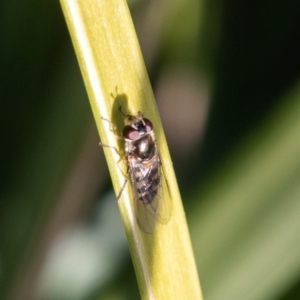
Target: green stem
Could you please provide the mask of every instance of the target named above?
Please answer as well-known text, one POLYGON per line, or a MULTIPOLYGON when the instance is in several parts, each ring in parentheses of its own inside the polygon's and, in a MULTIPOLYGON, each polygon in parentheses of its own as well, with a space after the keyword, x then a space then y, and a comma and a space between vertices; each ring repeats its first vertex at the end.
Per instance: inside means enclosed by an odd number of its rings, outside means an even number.
POLYGON ((171 204, 171 216, 166 225, 158 222, 152 234, 144 233, 137 224, 134 212, 134 206, 132 192, 128 184, 124 190, 118 203, 134 264, 141 294, 143 299, 202 299, 198 276, 185 216, 162 126, 139 46, 126 1, 122 0, 83 1, 61 0, 62 6, 78 59, 101 140, 103 144, 116 147, 117 151, 108 148, 104 148, 115 192, 118 195, 124 183, 126 170, 126 163, 120 159, 118 152, 124 153, 122 141, 117 141, 116 137, 109 124, 103 118, 111 121, 116 127, 117 134, 121 132, 123 124, 123 116, 118 112, 120 105, 126 113, 135 114, 141 110, 153 123, 159 149, 162 160, 164 175, 168 184, 170 195, 165 195, 164 201, 171 204))

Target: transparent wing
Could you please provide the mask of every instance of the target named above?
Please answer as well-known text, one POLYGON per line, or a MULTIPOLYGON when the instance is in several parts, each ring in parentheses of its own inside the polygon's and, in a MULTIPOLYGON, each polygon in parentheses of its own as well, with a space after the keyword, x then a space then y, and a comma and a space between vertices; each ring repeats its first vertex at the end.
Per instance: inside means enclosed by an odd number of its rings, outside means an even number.
POLYGON ((130 177, 131 185, 133 190, 135 206, 135 213, 138 224, 143 231, 147 233, 152 233, 154 230, 157 222, 165 224, 169 221, 171 213, 171 206, 168 186, 162 170, 158 154, 149 165, 145 165, 133 158, 129 161, 130 177))

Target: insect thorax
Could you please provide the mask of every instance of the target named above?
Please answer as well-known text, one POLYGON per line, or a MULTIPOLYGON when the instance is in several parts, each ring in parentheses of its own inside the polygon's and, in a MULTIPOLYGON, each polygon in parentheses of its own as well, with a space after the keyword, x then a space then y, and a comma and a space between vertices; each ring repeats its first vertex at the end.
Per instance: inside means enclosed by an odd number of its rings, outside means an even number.
POLYGON ((152 159, 156 154, 156 144, 153 136, 154 135, 149 133, 136 140, 132 141, 126 141, 125 150, 128 155, 132 155, 138 160, 141 162, 148 161, 152 159))

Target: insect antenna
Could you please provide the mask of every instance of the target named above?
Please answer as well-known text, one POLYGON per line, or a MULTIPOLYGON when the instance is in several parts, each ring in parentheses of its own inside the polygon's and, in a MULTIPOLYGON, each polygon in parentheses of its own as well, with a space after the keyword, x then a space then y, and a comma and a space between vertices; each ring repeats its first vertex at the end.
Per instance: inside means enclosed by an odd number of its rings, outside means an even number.
POLYGON ((145 122, 143 118, 143 115, 139 110, 137 115, 132 115, 126 114, 122 111, 122 107, 120 105, 119 110, 123 116, 129 120, 130 124, 136 122, 142 122, 145 127, 145 122))

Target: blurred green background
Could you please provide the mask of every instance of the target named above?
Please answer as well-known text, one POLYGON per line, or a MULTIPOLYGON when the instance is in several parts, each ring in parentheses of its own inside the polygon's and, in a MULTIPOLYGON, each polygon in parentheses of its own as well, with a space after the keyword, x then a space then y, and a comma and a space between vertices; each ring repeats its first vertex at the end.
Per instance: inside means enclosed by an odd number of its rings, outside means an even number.
MULTIPOLYGON (((165 129, 189 225, 205 300, 231 299, 275 300, 300 299, 300 61, 299 56, 300 2, 295 0, 279 1, 198 1, 186 0, 164 1, 159 0, 145 1, 131 0, 129 4, 165 129)), ((1 137, 0 226, 0 299, 26 300, 30 299, 73 300, 90 299, 140 299, 136 281, 105 162, 79 69, 59 3, 54 1, 20 1, 2 0, 0 4, 0 62, 1 137)))

